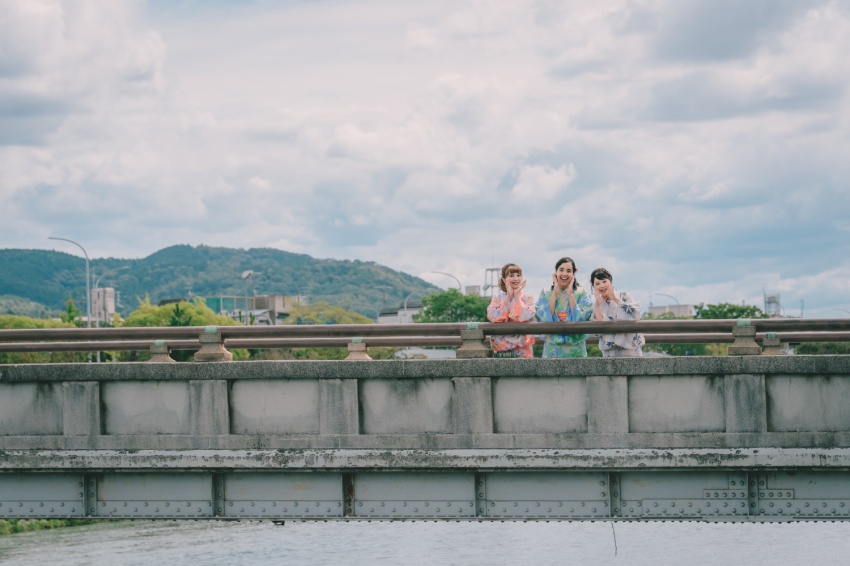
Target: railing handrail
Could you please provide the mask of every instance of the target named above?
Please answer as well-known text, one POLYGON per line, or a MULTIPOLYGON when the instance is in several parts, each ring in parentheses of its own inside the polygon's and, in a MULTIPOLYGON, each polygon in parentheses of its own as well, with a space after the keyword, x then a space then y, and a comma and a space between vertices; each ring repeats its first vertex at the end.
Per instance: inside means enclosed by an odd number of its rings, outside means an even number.
MULTIPOLYGON (((184 350, 197 351, 201 346, 196 336, 194 339, 155 339, 84 341, 66 341, 0 342, 0 353, 126 351, 147 351, 156 342, 166 346, 168 350, 184 350)), ((323 348, 344 348, 353 342, 351 337, 299 337, 295 338, 234 338, 223 341, 227 347, 237 349, 323 348)), ((370 347, 460 347, 464 342, 459 336, 373 336, 362 338, 362 343, 370 347)), ((645 334, 646 344, 733 344, 734 338, 731 333, 705 333, 645 334)), ((772 333, 774 337, 785 343, 828 342, 850 342, 850 331, 829 332, 790 332, 772 333)), ((753 337, 759 344, 769 336, 765 333, 758 333, 753 337)), ((590 344, 596 344, 599 337, 592 335, 586 340, 590 344)))
MULTIPOLYGON (((354 324, 320 325, 242 326, 223 326, 213 327, 226 339, 299 338, 406 337, 434 337, 457 336, 460 331, 468 328, 467 323, 415 323, 411 324, 354 324)), ((624 321, 498 323, 475 323, 485 336, 509 334, 599 334, 640 332, 646 334, 708 333, 729 332, 741 322, 735 319, 717 319, 713 320, 658 320, 624 321)), ((9 342, 122 340, 171 339, 193 339, 209 329, 202 326, 180 327, 59 328, 39 329, 0 329, 0 344, 9 342)), ((850 319, 768 319, 745 319, 760 332, 827 332, 850 331, 850 319)))

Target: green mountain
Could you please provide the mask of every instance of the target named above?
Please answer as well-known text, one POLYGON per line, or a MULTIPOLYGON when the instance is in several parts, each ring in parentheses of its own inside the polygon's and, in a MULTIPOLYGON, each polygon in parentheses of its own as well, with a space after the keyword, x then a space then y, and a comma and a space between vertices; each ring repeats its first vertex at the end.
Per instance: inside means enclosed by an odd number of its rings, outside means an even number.
MULTIPOLYGON (((266 248, 236 249, 201 246, 178 245, 163 249, 143 259, 98 258, 90 261, 92 284, 101 277, 99 287, 114 287, 119 294, 120 304, 116 309, 125 316, 137 308, 139 299, 149 296, 153 305, 164 299, 185 298, 191 296, 214 297, 276 294, 281 295, 308 295, 310 302, 324 301, 376 318, 382 308, 400 305, 409 294, 417 298, 439 289, 421 279, 371 262, 323 259, 266 248), (251 269, 255 274, 244 280, 241 274, 251 269), (128 268, 109 273, 105 272, 126 266, 128 268)), ((85 309, 85 259, 62 252, 40 250, 1 249, 0 254, 0 314, 28 314, 41 305, 52 311, 64 310, 68 297, 72 297, 80 310, 85 309)))

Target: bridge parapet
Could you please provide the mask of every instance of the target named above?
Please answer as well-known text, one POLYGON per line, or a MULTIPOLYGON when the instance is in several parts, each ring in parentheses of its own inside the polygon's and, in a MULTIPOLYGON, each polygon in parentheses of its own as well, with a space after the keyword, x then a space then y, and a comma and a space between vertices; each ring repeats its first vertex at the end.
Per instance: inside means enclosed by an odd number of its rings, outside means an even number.
POLYGON ((745 356, 732 358, 714 357, 563 360, 517 360, 285 361, 190 364, 57 364, 0 366, 0 448, 190 449, 197 447, 235 449, 259 445, 276 449, 309 448, 577 448, 850 447, 850 356, 745 356))
POLYGON ((727 357, 555 360, 488 359, 387 361, 291 361, 204 363, 57 364, 0 366, 0 516, 222 517, 579 518, 770 518, 817 517, 804 504, 828 505, 833 518, 850 518, 850 403, 850 356, 741 356, 727 357), (321 514, 292 504, 299 501, 319 502, 321 514), (736 504, 729 508, 711 503, 714 492, 736 504), (744 487, 760 482, 777 489, 762 492, 744 487), (778 502, 796 512, 785 516, 769 504, 778 502), (309 486, 307 499, 296 498, 298 486, 309 486), (196 493, 177 509, 178 496, 196 493), (78 503, 73 514, 57 503, 78 503), (31 502, 55 504, 48 513, 31 502), (37 498, 55 488, 63 496, 37 498), (398 488, 408 493, 407 499, 391 493, 398 488), (157 509, 132 505, 144 500, 157 509), (227 510, 234 501, 244 511, 227 510), (265 505, 263 513, 246 502, 265 505))

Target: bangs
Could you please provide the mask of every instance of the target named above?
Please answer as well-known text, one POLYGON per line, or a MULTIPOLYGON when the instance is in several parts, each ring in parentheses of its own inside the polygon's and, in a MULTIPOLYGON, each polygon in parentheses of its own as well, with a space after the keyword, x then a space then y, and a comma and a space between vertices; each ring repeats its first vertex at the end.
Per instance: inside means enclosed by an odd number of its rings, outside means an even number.
POLYGON ((513 274, 517 274, 522 275, 522 269, 518 266, 511 266, 506 270, 505 275, 506 277, 509 276, 513 274))

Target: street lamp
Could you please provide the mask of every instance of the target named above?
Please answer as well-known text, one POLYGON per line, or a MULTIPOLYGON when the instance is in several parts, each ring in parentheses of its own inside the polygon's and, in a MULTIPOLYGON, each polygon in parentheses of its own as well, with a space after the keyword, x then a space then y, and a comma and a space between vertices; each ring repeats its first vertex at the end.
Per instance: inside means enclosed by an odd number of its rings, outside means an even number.
MULTIPOLYGON (((675 301, 677 306, 677 311, 680 311, 680 304, 678 300, 674 297, 670 295, 662 293, 654 293, 651 295, 657 295, 666 297, 671 299, 675 301)), ((681 312, 677 312, 675 316, 681 316, 681 312)))
POLYGON ((452 278, 457 282, 458 286, 458 290, 462 292, 462 285, 459 279, 452 275, 448 273, 439 271, 430 271, 430 273, 439 274, 448 276, 452 278))
MULTIPOLYGON (((94 285, 93 292, 96 296, 101 279, 106 275, 125 269, 129 269, 129 266, 124 266, 112 269, 106 271, 97 278, 94 285)), ((104 294, 103 305, 103 312, 104 322, 106 322, 106 297, 104 294)), ((100 312, 95 318, 95 327, 99 328, 100 312)), ((101 352, 97 350, 96 356, 96 360, 99 364, 101 361, 101 352)), ((100 311, 100 307, 96 310, 100 311)))
MULTIPOLYGON (((247 314, 248 308, 248 282, 249 278, 253 275, 258 275, 261 273, 251 270, 247 270, 242 273, 241 277, 245 282, 245 324, 250 326, 250 321, 247 314)), ((256 310, 256 297, 254 303, 254 310, 256 310)))
POLYGON ((75 241, 69 239, 57 237, 48 237, 48 239, 65 241, 73 244, 79 247, 84 253, 86 265, 86 290, 87 322, 87 327, 91 328, 91 309, 90 292, 91 294, 90 285, 90 278, 89 257, 84 247, 75 241))
POLYGON ((417 295, 419 294, 414 292, 407 295, 404 300, 403 305, 403 309, 402 309, 405 314, 403 315, 406 317, 408 306, 407 308, 408 300, 409 298, 415 294, 417 295))
POLYGON ((850 314, 850 310, 839 308, 834 309, 840 311, 850 314))

